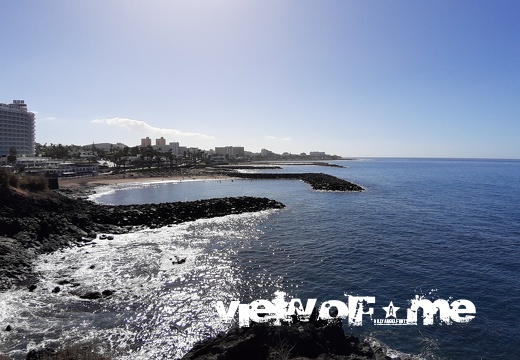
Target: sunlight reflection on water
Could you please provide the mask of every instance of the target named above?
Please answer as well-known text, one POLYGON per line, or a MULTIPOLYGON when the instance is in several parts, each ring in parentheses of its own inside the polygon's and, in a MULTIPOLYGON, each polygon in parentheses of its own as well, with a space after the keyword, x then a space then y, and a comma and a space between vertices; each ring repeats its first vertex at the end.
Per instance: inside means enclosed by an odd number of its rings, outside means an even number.
POLYGON ((114 240, 96 240, 93 245, 72 248, 39 257, 35 270, 42 275, 37 289, 32 293, 20 290, 0 294, 0 323, 16 324, 16 336, 0 339, 12 357, 23 358, 29 349, 39 344, 59 345, 66 341, 95 340, 109 345, 106 350, 118 352, 121 359, 151 359, 178 358, 191 348, 196 341, 224 330, 228 327, 220 321, 214 307, 216 301, 238 299, 241 287, 267 286, 271 279, 254 279, 255 286, 247 283, 254 280, 243 275, 240 269, 234 265, 233 255, 241 248, 247 248, 250 241, 254 241, 261 232, 257 227, 274 211, 264 211, 259 213, 235 215, 186 223, 179 225, 115 236, 114 240), (90 291, 115 290, 112 296, 97 300, 82 300, 77 295, 90 291), (60 285, 60 293, 51 292, 64 279, 71 283, 60 285), (183 264, 173 263, 180 259, 187 259, 183 264))

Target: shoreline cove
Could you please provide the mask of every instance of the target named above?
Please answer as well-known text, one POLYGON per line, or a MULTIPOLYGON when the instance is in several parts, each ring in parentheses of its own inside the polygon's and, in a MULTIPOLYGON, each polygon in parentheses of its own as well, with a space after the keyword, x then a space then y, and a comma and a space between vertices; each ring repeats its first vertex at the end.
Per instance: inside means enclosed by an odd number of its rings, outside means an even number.
MULTIPOLYGON (((95 197, 96 189, 101 189, 104 185, 112 188, 119 183, 114 179, 108 184, 101 184, 96 180, 85 183, 69 182, 64 190, 41 193, 26 193, 12 189, 0 189, 0 196, 3 206, 0 221, 4 234, 0 238, 0 254, 1 260, 0 291, 26 286, 28 292, 34 291, 38 286, 37 274, 33 274, 32 261, 40 254, 51 253, 70 246, 84 247, 100 239, 113 239, 115 234, 127 233, 145 228, 152 229, 194 220, 242 213, 285 208, 282 203, 265 198, 245 197, 220 198, 185 202, 114 206, 97 204, 85 199, 85 195, 90 194, 89 198, 95 197)), ((356 185, 326 174, 310 174, 279 174, 275 177, 264 177, 278 179, 298 179, 308 183, 316 190, 351 191, 362 191, 356 185)), ((217 180, 217 179, 160 179, 134 179, 130 178, 123 182, 126 188, 133 183, 144 185, 160 183, 217 180)), ((81 299, 93 301, 110 297, 116 291, 107 289, 102 292, 98 291, 83 292, 71 290, 70 294, 81 299)), ((356 349, 355 353, 371 360, 376 353, 380 355, 381 351, 366 350, 367 343, 351 336, 354 347, 362 343, 361 350, 356 349)), ((46 354, 50 355, 57 350, 46 347, 40 350, 31 350, 27 356, 37 357, 46 354)), ((51 292, 56 293, 66 286, 79 286, 71 280, 64 279, 51 292)), ((186 259, 180 259, 176 257, 174 263, 182 264, 186 259)), ((318 331, 330 332, 328 325, 318 331)), ((316 329, 306 329, 313 334, 316 329)), ((247 174, 244 178, 251 178, 251 174, 247 174)), ((10 323, 6 329, 12 330, 10 323)), ((336 351, 332 348, 323 351, 336 351)))

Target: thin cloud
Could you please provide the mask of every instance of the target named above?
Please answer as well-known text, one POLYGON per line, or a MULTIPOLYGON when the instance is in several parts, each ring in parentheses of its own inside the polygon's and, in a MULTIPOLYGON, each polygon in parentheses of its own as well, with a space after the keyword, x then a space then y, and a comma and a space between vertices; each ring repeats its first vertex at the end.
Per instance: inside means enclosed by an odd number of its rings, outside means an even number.
POLYGON ((267 135, 264 137, 267 139, 281 141, 290 141, 293 139, 290 137, 278 137, 267 135))
POLYGON ((215 137, 207 135, 201 133, 185 132, 175 129, 154 127, 143 121, 123 118, 113 118, 111 119, 100 119, 92 120, 90 123, 107 125, 120 127, 126 129, 137 132, 144 135, 155 135, 159 136, 172 135, 176 137, 186 137, 202 139, 211 139, 215 137))
POLYGON ((38 121, 55 122, 59 120, 57 119, 55 119, 57 118, 50 116, 52 117, 38 118, 37 119, 38 121))

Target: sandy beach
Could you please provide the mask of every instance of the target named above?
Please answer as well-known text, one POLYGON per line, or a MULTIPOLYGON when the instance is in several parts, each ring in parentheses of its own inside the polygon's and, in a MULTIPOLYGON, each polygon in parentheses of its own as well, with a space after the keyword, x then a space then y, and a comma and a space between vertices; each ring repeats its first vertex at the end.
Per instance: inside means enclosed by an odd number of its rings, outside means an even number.
POLYGON ((201 172, 195 173, 191 172, 184 174, 177 174, 158 176, 154 174, 138 173, 134 173, 106 175, 100 175, 87 177, 67 178, 59 178, 59 184, 60 188, 94 187, 108 185, 115 185, 125 183, 144 183, 164 181, 200 180, 219 179, 229 179, 229 176, 201 172))

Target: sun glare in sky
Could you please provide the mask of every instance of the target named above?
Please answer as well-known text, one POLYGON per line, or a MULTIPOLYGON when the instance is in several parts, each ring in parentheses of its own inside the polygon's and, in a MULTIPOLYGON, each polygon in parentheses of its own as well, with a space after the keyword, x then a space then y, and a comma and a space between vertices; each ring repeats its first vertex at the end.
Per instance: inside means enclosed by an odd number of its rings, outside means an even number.
POLYGON ((3 3, 0 15, 0 32, 2 39, 0 102, 8 103, 15 99, 24 99, 30 110, 36 112, 36 142, 86 145, 93 142, 121 142, 134 147, 146 136, 206 149, 227 145, 242 146, 257 153, 263 148, 278 152, 296 153, 318 151, 345 156, 475 157, 520 158, 520 27, 517 17, 520 6, 516 1, 320 1, 99 1, 21 1, 3 3))

